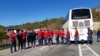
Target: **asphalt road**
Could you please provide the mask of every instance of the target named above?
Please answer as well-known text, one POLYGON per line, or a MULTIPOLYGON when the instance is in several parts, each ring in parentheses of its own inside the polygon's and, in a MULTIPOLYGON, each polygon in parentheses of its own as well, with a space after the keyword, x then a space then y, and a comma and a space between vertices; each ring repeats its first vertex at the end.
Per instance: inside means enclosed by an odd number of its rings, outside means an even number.
POLYGON ((61 45, 63 44, 48 46, 43 46, 34 48, 30 48, 25 50, 19 51, 12 53, 8 52, 11 50, 7 49, 2 51, 0 51, 0 56, 100 56, 100 42, 96 42, 96 36, 94 36, 93 39, 94 42, 93 45, 81 44, 80 44, 76 46, 75 44, 67 45, 61 45))

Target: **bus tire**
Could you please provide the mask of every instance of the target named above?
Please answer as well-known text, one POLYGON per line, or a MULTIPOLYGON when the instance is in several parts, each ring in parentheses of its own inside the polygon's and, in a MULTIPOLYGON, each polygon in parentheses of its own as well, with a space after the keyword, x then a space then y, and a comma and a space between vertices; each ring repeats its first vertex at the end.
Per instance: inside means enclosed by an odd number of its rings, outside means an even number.
POLYGON ((86 42, 82 39, 80 43, 83 44, 86 42))

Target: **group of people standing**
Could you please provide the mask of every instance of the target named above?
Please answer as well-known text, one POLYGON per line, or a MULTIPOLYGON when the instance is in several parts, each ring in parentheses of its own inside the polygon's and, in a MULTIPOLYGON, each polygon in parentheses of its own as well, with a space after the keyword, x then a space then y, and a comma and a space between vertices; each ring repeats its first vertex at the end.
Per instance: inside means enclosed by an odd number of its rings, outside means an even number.
POLYGON ((12 30, 8 32, 8 34, 10 42, 10 49, 12 54, 13 52, 13 46, 14 48, 15 53, 17 51, 16 48, 16 40, 18 40, 18 49, 20 50, 25 49, 26 43, 26 32, 23 30, 19 31, 16 33, 12 30))
MULTIPOLYGON (((36 43, 37 39, 38 41, 38 46, 46 45, 50 45, 49 46, 53 44, 53 36, 57 37, 56 38, 56 43, 59 44, 60 43, 59 39, 61 39, 61 43, 64 44, 64 34, 65 36, 64 31, 63 29, 57 29, 53 31, 54 30, 48 29, 38 29, 40 30, 36 32, 31 30, 26 31, 24 30, 20 30, 15 33, 13 30, 9 31, 8 33, 10 41, 10 45, 11 53, 13 53, 13 47, 15 52, 16 52, 16 39, 18 41, 17 46, 18 44, 18 50, 22 50, 26 48, 26 43, 26 41, 28 45, 27 46, 30 47, 36 47, 37 46, 36 43)), ((70 41, 70 33, 67 27, 66 41, 66 43, 69 43, 70 41)))
MULTIPOLYGON (((31 30, 26 31, 24 30, 17 31, 15 34, 14 31, 9 31, 10 46, 11 47, 10 50, 11 48, 11 53, 13 53, 13 46, 14 48, 15 53, 16 51, 16 40, 18 40, 18 50, 21 50, 26 48, 26 43, 26 41, 28 45, 27 46, 30 47, 36 47, 37 45, 36 43, 38 39, 38 47, 39 46, 45 45, 49 45, 49 46, 54 44, 53 39, 54 35, 55 36, 56 44, 66 44, 64 43, 69 44, 70 44, 70 36, 71 34, 69 29, 67 27, 65 32, 64 29, 58 29, 54 30, 48 29, 38 29, 40 30, 36 32, 31 30)), ((92 44, 93 42, 92 37, 93 33, 91 29, 89 28, 88 27, 88 32, 87 33, 88 37, 87 38, 87 42, 88 44, 92 44)), ((78 45, 79 33, 76 27, 75 29, 75 31, 74 38, 75 36, 74 40, 76 45, 78 45)), ((96 33, 99 35, 98 38, 100 36, 100 31, 99 32, 99 33, 96 33)))

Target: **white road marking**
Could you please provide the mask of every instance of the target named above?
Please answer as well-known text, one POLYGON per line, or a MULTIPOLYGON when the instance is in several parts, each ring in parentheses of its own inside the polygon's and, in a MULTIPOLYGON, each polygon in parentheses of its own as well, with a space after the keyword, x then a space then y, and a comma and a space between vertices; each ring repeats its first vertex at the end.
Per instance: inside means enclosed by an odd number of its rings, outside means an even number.
POLYGON ((48 47, 46 46, 43 47, 39 49, 42 50, 48 47))
POLYGON ((89 50, 97 56, 99 56, 99 54, 97 54, 94 50, 89 47, 90 46, 85 45, 89 50))
POLYGON ((99 54, 98 54, 92 49, 87 45, 86 44, 82 45, 79 44, 78 46, 79 50, 79 56, 100 56, 99 54))
POLYGON ((79 46, 79 56, 83 56, 82 53, 81 47, 79 43, 78 48, 79 46))

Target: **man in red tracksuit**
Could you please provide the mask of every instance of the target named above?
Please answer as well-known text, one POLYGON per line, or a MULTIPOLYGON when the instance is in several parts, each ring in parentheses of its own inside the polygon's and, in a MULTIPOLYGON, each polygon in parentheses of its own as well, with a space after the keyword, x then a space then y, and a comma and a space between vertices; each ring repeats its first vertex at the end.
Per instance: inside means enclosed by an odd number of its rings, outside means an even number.
POLYGON ((44 32, 45 44, 45 45, 49 45, 48 44, 49 33, 46 29, 44 32))
POLYGON ((14 48, 15 53, 16 51, 16 33, 15 35, 14 31, 10 31, 9 34, 10 46, 11 53, 13 53, 13 46, 14 48))
POLYGON ((75 39, 74 39, 76 46, 78 44, 79 34, 78 30, 77 29, 76 27, 75 30, 75 36, 74 34, 75 39))
POLYGON ((22 37, 23 45, 23 49, 27 48, 26 47, 26 38, 27 34, 25 30, 22 30, 22 37))
POLYGON ((62 44, 64 44, 64 37, 65 33, 64 35, 64 29, 61 29, 59 33, 60 33, 61 41, 62 44))
POLYGON ((54 34, 52 30, 50 28, 49 33, 49 37, 48 41, 49 45, 53 44, 53 40, 52 39, 54 34))
POLYGON ((37 36, 39 41, 39 45, 42 45, 42 30, 41 29, 37 32, 37 36))
POLYGON ((59 41, 60 31, 61 30, 57 29, 55 30, 56 42, 58 45, 59 43, 59 41))
POLYGON ((42 30, 42 41, 41 39, 42 43, 43 46, 44 43, 44 39, 45 41, 44 35, 44 31, 46 30, 42 29, 41 32, 42 30))
POLYGON ((70 32, 68 28, 66 28, 66 43, 69 44, 70 44, 70 32))

